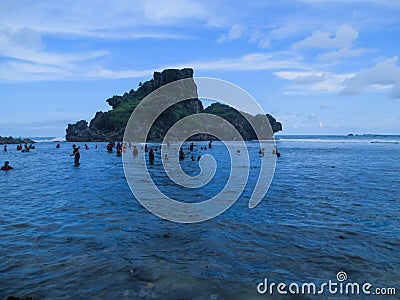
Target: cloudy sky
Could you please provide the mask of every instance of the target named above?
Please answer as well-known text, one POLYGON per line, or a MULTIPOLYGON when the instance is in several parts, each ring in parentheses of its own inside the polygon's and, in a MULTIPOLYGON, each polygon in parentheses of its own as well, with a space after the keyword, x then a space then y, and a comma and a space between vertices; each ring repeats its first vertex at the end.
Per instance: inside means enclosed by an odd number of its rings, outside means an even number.
POLYGON ((190 67, 195 68, 195 75, 220 78, 237 84, 258 100, 264 109, 284 124, 284 134, 333 134, 366 133, 400 134, 400 0, 350 0, 222 1, 215 0, 137 1, 80 0, 72 1, 13 1, 0 1, 0 135, 29 136, 65 136, 65 126, 80 119, 91 119, 97 110, 109 110, 105 100, 109 97, 136 89, 139 82, 150 79, 155 69, 190 67))

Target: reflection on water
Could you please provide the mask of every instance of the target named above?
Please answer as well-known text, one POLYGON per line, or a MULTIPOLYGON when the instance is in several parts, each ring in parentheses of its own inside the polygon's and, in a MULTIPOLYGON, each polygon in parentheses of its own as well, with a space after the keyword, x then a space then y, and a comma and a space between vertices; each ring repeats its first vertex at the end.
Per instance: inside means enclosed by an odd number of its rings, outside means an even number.
MULTIPOLYGON (((248 204, 256 179, 258 151, 255 143, 248 143, 252 159, 248 184, 240 199, 226 212, 213 220, 197 224, 176 224, 154 217, 134 199, 124 176, 121 159, 105 151, 105 143, 89 144, 90 150, 81 150, 81 167, 75 168, 69 155, 72 151, 71 144, 62 142, 61 149, 55 149, 55 143, 41 143, 30 153, 17 152, 11 145, 7 153, 1 153, 2 161, 9 160, 15 171, 0 173, 0 258, 0 299, 10 295, 35 297, 41 299, 267 299, 256 294, 256 284, 266 277, 275 282, 322 282, 335 279, 337 271, 345 270, 352 281, 367 282, 382 286, 396 286, 400 280, 400 209, 398 193, 400 163, 398 159, 399 146, 395 143, 381 143, 305 142, 300 139, 295 141, 282 140, 277 143, 283 157, 278 159, 275 177, 267 195, 257 208, 249 209, 248 204)), ((179 196, 195 202, 216 194, 224 185, 229 175, 224 148, 216 142, 214 148, 206 153, 213 155, 218 163, 217 177, 201 190, 180 188, 168 181, 157 163, 152 170, 156 183, 171 196, 179 196)), ((188 174, 194 175, 199 171, 197 163, 187 160, 182 167, 188 174)))

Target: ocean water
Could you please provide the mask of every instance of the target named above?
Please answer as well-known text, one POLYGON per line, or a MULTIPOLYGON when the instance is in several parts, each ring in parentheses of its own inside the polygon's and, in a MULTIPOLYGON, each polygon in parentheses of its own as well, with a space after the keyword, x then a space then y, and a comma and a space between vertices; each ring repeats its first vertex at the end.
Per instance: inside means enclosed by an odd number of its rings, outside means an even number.
MULTIPOLYGON (((21 153, 11 144, 8 152, 0 154, 1 163, 8 160, 15 170, 0 173, 0 299, 13 295, 21 297, 32 296, 36 299, 279 299, 280 295, 258 295, 256 286, 267 277, 269 282, 309 282, 320 283, 335 279, 339 271, 347 272, 348 281, 363 283, 368 281, 375 287, 397 287, 397 296, 378 299, 397 299, 400 292, 400 136, 278 136, 277 145, 282 155, 277 161, 275 173, 270 189, 261 203, 254 209, 248 209, 248 201, 257 176, 251 176, 241 197, 229 210, 212 220, 195 224, 178 224, 163 220, 151 214, 133 197, 124 175, 121 157, 105 152, 106 143, 88 143, 90 150, 81 150, 81 166, 75 167, 70 156, 72 143, 62 142, 60 149, 55 149, 55 142, 41 142, 29 153, 21 153)), ((164 192, 183 196, 193 203, 221 190, 227 178, 228 157, 224 147, 216 142, 212 150, 205 151, 214 156, 219 167, 216 177, 205 192, 180 190, 160 176, 154 179, 164 192)), ((256 173, 259 165, 257 142, 247 142, 252 161, 252 172, 256 173)), ((320 295, 282 296, 282 299, 329 299, 332 295, 320 295)), ((184 170, 192 175, 198 172, 197 163, 185 162, 184 170)), ((157 160, 152 172, 157 175, 161 167, 157 160)))

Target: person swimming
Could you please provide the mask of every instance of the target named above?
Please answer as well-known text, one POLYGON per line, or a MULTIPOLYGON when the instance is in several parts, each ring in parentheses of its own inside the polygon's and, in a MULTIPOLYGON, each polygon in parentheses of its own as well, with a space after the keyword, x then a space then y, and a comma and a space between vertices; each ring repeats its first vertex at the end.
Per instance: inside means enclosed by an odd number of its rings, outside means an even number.
POLYGON ((7 145, 4 145, 4 152, 7 152, 7 145))
POLYGON ((148 155, 149 155, 149 161, 150 165, 154 165, 155 156, 154 155, 154 150, 151 148, 148 155))
POLYGON ((56 149, 59 149, 60 148, 60 144, 59 142, 56 146, 56 149))
POLYGON ((89 150, 89 146, 86 144, 84 144, 86 150, 89 150))
POLYGON ((189 150, 192 152, 194 149, 194 145, 193 141, 190 145, 189 150))
POLYGON ((80 164, 80 147, 76 147, 76 145, 74 144, 72 145, 73 151, 73 153, 69 156, 74 156, 74 160, 75 166, 79 166, 80 164))
POLYGON ((208 145, 208 148, 212 148, 212 141, 210 141, 208 145))
POLYGON ((20 144, 17 146, 17 150, 20 150, 18 151, 22 150, 22 144, 20 144))
POLYGON ((14 168, 9 165, 9 161, 5 161, 5 162, 4 166, 1 167, 1 170, 6 171, 11 170, 14 168))
POLYGON ((193 156, 191 156, 191 161, 195 161, 195 157, 193 156))

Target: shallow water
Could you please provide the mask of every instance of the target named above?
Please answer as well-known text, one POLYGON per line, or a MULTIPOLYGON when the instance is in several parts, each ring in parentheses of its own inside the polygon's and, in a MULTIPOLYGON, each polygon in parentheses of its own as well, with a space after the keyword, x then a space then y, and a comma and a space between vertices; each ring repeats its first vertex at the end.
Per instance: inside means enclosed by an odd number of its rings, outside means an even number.
MULTIPOLYGON (((163 220, 149 213, 133 196, 125 179, 121 158, 105 151, 105 143, 88 143, 90 150, 81 150, 81 167, 73 167, 71 143, 61 143, 61 149, 55 149, 55 143, 38 143, 30 153, 20 153, 11 144, 7 153, 1 152, 1 161, 9 160, 15 170, 0 173, 0 258, 0 300, 8 295, 31 296, 40 299, 236 299, 268 298, 257 294, 256 285, 266 277, 273 282, 324 282, 335 279, 338 271, 345 271, 352 282, 370 282, 375 286, 400 288, 400 202, 398 190, 400 179, 400 137, 282 137, 276 142, 283 156, 278 160, 272 184, 264 200, 254 210, 247 207, 256 176, 251 176, 242 197, 228 210, 213 220, 196 224, 178 224, 163 220)), ((165 183, 163 175, 158 177, 164 191, 172 194, 184 194, 192 201, 202 201, 204 196, 217 193, 226 180, 226 168, 221 168, 215 181, 201 192, 178 190, 176 186, 165 183)), ((224 148, 217 142, 208 153, 214 155, 220 167, 227 163, 224 148)), ((257 157, 257 144, 249 142, 249 151, 257 157)), ((197 162, 186 167, 197 173, 197 162)), ((252 166, 257 173, 257 159, 252 166)), ((160 167, 156 161, 153 171, 160 167)))

